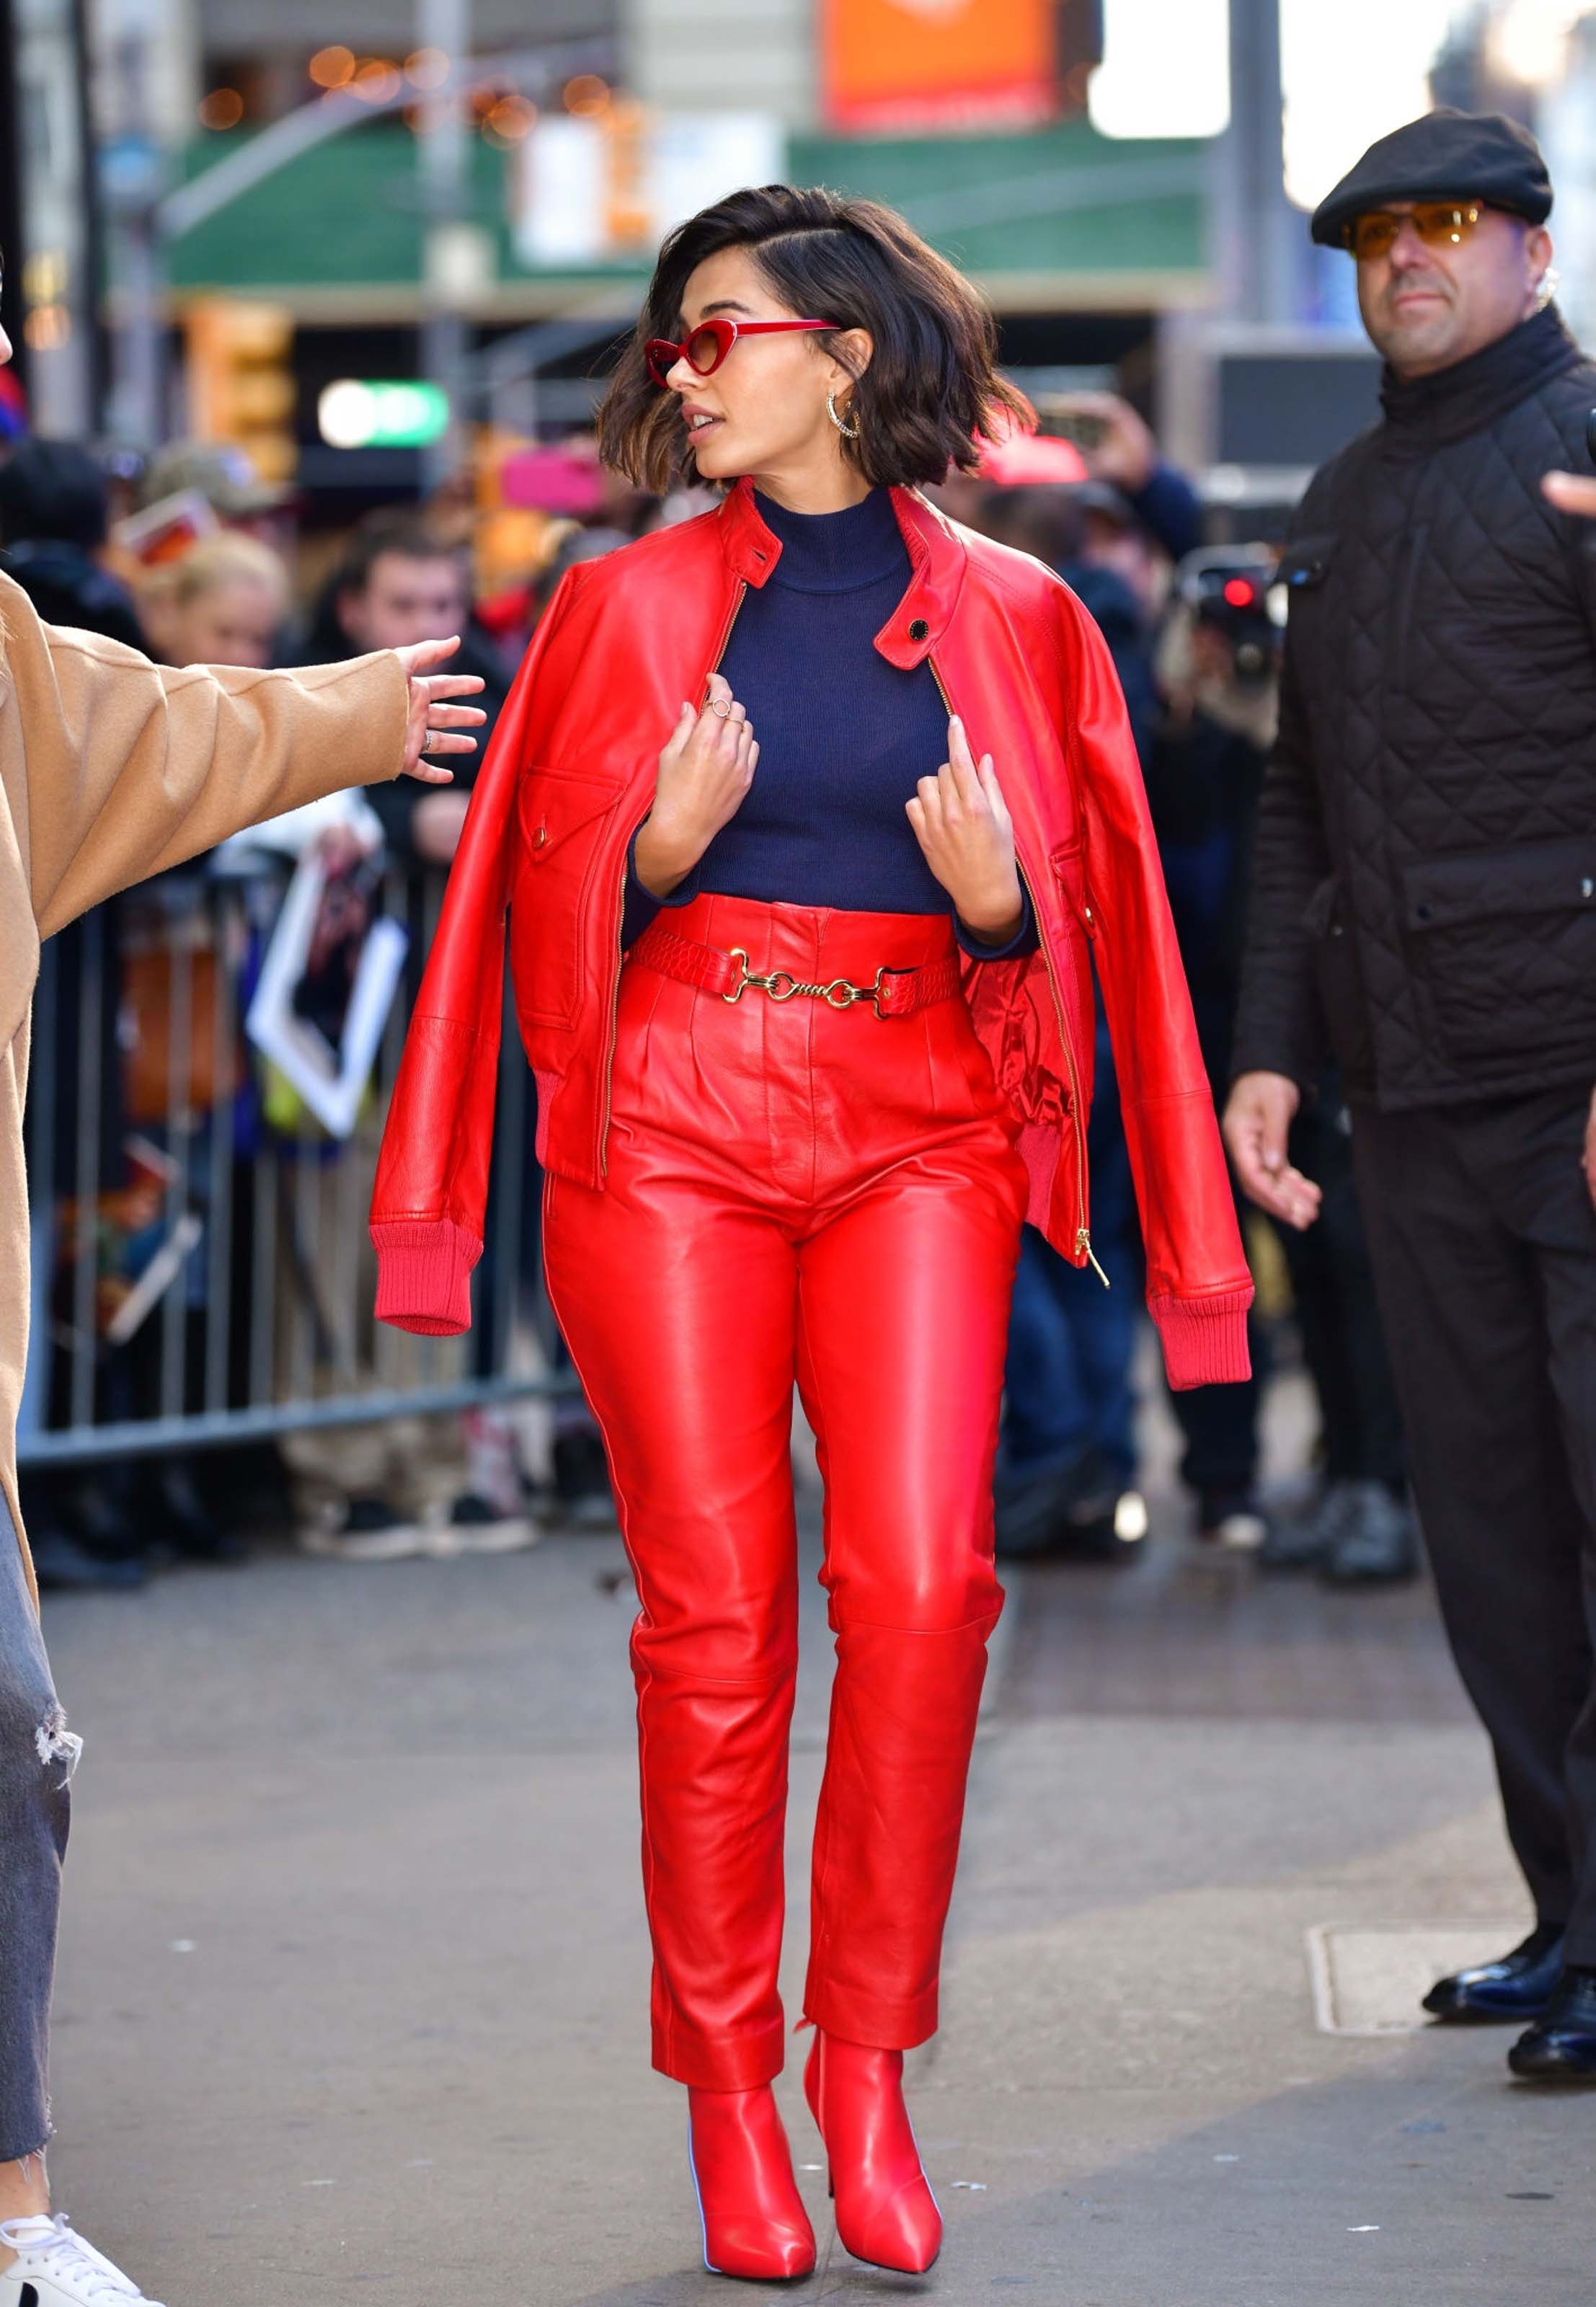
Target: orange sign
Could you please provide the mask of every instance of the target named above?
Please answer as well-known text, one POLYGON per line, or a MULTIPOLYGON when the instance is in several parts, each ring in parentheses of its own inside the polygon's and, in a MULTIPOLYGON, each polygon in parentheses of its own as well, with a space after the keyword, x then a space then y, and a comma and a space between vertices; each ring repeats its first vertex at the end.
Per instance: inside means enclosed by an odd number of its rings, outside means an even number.
POLYGON ((885 133, 1028 124, 1052 116, 1057 103, 1056 0, 822 0, 820 14, 824 104, 830 125, 885 133))

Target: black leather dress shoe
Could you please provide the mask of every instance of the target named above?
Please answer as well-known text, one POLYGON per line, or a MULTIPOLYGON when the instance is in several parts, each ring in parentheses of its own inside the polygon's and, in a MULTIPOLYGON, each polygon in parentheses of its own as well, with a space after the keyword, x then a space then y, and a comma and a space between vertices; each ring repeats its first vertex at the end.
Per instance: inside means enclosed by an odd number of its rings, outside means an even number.
POLYGON ((50 1521, 30 1527, 30 1544, 36 1575, 41 1592, 98 1589, 129 1591, 144 1584, 147 1574, 143 1561, 138 1557, 106 1557, 93 1553, 57 1522, 50 1521))
POLYGON ((1424 1999, 1422 2007, 1435 2018, 1452 2022, 1516 2022, 1538 2017, 1549 2005, 1562 1972, 1563 1927, 1542 1923, 1517 1947, 1497 1960, 1463 1970, 1438 1981, 1424 1999))
POLYGON ((1320 1579, 1329 1585, 1343 1587, 1393 1583, 1413 1579, 1420 1569, 1416 1524, 1406 1503, 1380 1480, 1365 1480, 1348 1484, 1345 1508, 1318 1565, 1320 1579))
POLYGON ((1026 1477, 1004 1469, 994 1485, 995 1550, 1000 1559, 1017 1560, 1071 1553, 1105 1522, 1111 1526, 1121 1486, 1114 1471, 1096 1447, 1090 1445, 1065 1466, 1026 1477))
POLYGON ((1508 2053, 1508 2063, 1514 2074, 1526 2080, 1596 2085, 1596 1969, 1566 1970, 1545 2011, 1508 2053))

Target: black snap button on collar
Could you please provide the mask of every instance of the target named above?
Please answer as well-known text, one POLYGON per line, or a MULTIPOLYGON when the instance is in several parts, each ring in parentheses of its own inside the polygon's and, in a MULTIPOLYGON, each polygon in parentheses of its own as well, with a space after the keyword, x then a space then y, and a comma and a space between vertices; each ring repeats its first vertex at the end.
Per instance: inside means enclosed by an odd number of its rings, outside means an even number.
POLYGON ((912 641, 918 642, 925 640, 929 635, 929 623, 922 618, 914 618, 908 625, 908 635, 912 641))

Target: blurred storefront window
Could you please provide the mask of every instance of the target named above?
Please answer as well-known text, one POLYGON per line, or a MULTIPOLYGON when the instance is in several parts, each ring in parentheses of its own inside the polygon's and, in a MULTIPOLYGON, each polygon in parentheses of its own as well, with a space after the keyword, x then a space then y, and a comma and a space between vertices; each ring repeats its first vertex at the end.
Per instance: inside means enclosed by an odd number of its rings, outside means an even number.
POLYGON ((821 86, 824 117, 836 129, 898 132, 1035 124, 1058 110, 1058 55, 1053 0, 822 0, 820 13, 821 86))

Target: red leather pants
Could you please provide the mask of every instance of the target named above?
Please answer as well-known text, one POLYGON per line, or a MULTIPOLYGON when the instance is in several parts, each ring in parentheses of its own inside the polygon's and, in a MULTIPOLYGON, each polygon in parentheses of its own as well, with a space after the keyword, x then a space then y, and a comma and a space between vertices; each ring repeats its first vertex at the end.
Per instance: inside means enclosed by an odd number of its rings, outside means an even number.
MULTIPOLYGON (((807 2017, 837 2037, 905 2048, 935 2031, 940 1959, 988 1641, 1002 1603, 992 1565, 991 1492, 1009 1300, 1026 1188, 1010 1121, 961 998, 899 1019, 748 991, 734 1004, 628 962, 622 973, 606 1181, 601 1191, 551 1177, 545 1187, 545 1261, 551 1299, 605 1438, 640 1605, 631 1642, 639 1725, 645 1891, 654 1950, 654 2064, 684 2083, 749 2088, 781 2070, 785 2037, 777 1979, 784 1916, 783 1840, 797 1634, 796 1550, 789 1438, 794 1378, 817 1437, 825 1489, 825 1583, 837 1659, 814 1851, 807 2017)), ((748 952, 750 969, 869 983, 878 965, 917 966, 953 949, 946 918, 843 913, 708 896, 666 917, 679 935, 748 952)))

